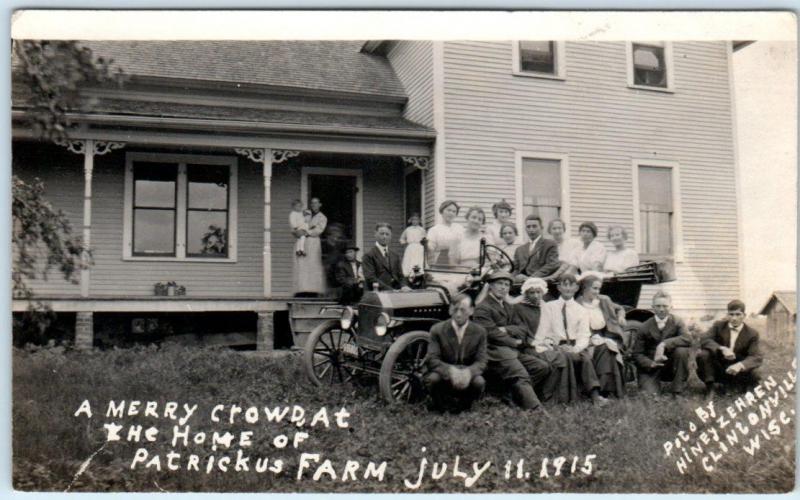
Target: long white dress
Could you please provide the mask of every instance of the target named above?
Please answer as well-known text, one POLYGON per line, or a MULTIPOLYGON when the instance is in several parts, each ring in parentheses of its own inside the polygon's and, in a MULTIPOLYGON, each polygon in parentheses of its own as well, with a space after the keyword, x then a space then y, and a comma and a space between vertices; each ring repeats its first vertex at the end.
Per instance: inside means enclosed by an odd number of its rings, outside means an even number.
POLYGON ((311 293, 324 294, 326 287, 326 276, 323 264, 320 236, 324 231, 327 225, 327 217, 319 211, 311 219, 305 246, 305 256, 294 256, 294 293, 311 293))
POLYGON ((423 269, 424 261, 424 248, 421 243, 422 239, 426 237, 426 232, 424 228, 420 226, 409 226, 404 231, 400 237, 400 243, 406 245, 402 262, 402 268, 404 276, 408 276, 412 273, 414 266, 418 266, 421 271, 423 269))
POLYGON ((428 230, 427 234, 429 258, 429 264, 448 265, 453 263, 450 255, 452 247, 456 245, 462 238, 464 234, 464 228, 460 225, 456 223, 447 224, 441 223, 428 230))

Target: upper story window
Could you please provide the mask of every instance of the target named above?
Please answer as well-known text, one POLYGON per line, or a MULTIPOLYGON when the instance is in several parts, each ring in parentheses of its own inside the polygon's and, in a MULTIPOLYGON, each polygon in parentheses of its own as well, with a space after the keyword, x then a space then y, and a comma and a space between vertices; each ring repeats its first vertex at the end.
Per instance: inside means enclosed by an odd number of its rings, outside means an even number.
POLYGON ((636 162, 634 166, 637 184, 635 188, 638 200, 636 225, 637 239, 637 249, 641 254, 652 257, 659 256, 674 256, 677 260, 681 260, 681 234, 680 199, 678 191, 678 165, 666 162, 636 162))
POLYGON ((124 258, 132 260, 194 260, 235 261, 236 233, 236 200, 237 180, 236 159, 231 157, 139 153, 129 153, 127 157, 125 177, 124 258))
POLYGON ((673 91, 673 76, 671 42, 628 42, 628 85, 635 88, 641 88, 654 90, 673 91))
POLYGON ((568 161, 566 156, 543 153, 518 151, 516 160, 517 174, 518 218, 518 222, 524 241, 524 220, 527 215, 534 214, 540 217, 545 228, 554 219, 568 220, 569 193, 567 188, 568 184, 568 161))
POLYGON ((513 75, 526 76, 556 79, 564 79, 564 43, 556 41, 513 41, 513 75))

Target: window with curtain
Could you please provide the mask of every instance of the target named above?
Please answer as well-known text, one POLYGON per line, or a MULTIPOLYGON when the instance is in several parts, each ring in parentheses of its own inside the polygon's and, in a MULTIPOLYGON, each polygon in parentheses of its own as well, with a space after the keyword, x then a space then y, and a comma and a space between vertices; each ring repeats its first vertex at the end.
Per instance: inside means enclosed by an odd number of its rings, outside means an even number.
POLYGON ((632 43, 633 84, 652 87, 667 88, 668 84, 667 71, 665 53, 665 47, 660 45, 652 44, 632 43))
POLYGON ((219 257, 227 257, 229 167, 224 165, 197 165, 187 164, 186 256, 219 257))
POLYGON ((545 228, 551 220, 561 217, 561 160, 525 158, 522 163, 523 203, 523 219, 530 214, 540 215, 545 228))
POLYGON ((668 167, 657 167, 642 165, 638 167, 639 198, 641 253, 651 255, 672 255, 674 246, 674 214, 672 184, 672 169, 668 167))

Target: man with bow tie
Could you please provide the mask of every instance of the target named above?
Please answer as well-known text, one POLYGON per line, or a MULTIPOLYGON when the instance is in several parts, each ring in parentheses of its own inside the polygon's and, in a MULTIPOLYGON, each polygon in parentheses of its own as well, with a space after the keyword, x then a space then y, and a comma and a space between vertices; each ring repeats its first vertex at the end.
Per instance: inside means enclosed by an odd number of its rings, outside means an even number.
POLYGON ((706 382, 714 381, 717 388, 730 388, 743 391, 751 388, 758 384, 759 378, 755 370, 761 365, 763 360, 759 344, 759 332, 744 323, 745 311, 745 304, 738 300, 732 300, 727 307, 727 319, 716 322, 705 336, 701 344, 710 354, 707 359, 702 360, 698 358, 698 363, 705 375, 706 382))
POLYGON ((560 266, 557 244, 552 240, 544 238, 541 218, 537 215, 532 214, 527 216, 525 223, 525 229, 530 241, 519 246, 516 250, 514 256, 514 268, 518 270, 518 274, 515 278, 516 282, 521 283, 529 277, 538 277, 542 278, 552 275, 560 266))
POLYGON ((366 285, 366 290, 374 290, 376 283, 379 290, 396 290, 401 289, 405 291, 410 290, 406 278, 403 274, 400 257, 388 247, 392 236, 392 226, 385 222, 379 222, 375 228, 375 245, 365 253, 362 259, 362 267, 366 285))

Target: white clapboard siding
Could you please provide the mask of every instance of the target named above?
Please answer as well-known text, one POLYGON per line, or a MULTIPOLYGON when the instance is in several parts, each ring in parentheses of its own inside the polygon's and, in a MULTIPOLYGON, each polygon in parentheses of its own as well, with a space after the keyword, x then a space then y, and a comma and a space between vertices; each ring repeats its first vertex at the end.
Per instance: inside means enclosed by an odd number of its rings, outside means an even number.
MULTIPOLYGON (((600 240, 610 247, 605 234, 609 224, 620 224, 628 230, 632 247, 634 218, 632 160, 664 160, 679 163, 684 260, 676 265, 677 281, 664 286, 674 294, 676 309, 695 313, 722 309, 727 301, 739 295, 736 202, 727 48, 725 42, 673 42, 675 93, 669 93, 627 88, 626 49, 624 42, 566 42, 565 81, 512 76, 512 42, 445 42, 444 47, 444 93, 446 148, 446 196, 467 205, 477 204, 485 209, 491 221, 490 205, 502 198, 515 202, 515 151, 530 151, 569 157, 571 233, 576 236, 578 223, 592 219, 600 228, 600 240)), ((654 286, 643 290, 641 305, 648 305, 654 286)))
POLYGON ((241 162, 238 171, 238 252, 237 263, 176 261, 123 261, 123 214, 125 149, 105 156, 95 158, 92 242, 95 263, 92 269, 90 296, 152 296, 154 283, 172 281, 186 287, 188 297, 215 297, 228 298, 261 296, 263 291, 261 276, 263 221, 261 204, 263 187, 260 169, 248 167, 241 162))
MULTIPOLYGON (((408 97, 408 102, 404 110, 404 117, 417 123, 430 127, 434 127, 433 110, 433 43, 429 41, 421 41, 405 40, 393 42, 387 56, 391 64, 402 84, 408 97)), ((435 186, 434 171, 436 167, 431 160, 428 170, 423 177, 424 193, 423 197, 424 207, 425 226, 429 227, 435 224, 435 186)))
MULTIPOLYGON (((70 222, 73 236, 82 236, 83 197, 84 191, 83 156, 67 152, 64 148, 46 144, 27 142, 14 142, 12 148, 12 174, 29 183, 38 178, 44 184, 44 196, 54 209, 63 211, 70 222)), ((26 282, 38 297, 65 296, 80 296, 80 285, 65 280, 58 268, 52 268, 46 279, 37 279, 26 282)), ((41 263, 46 257, 43 253, 37 262, 41 263)), ((74 277, 79 279, 79 272, 74 277)))

